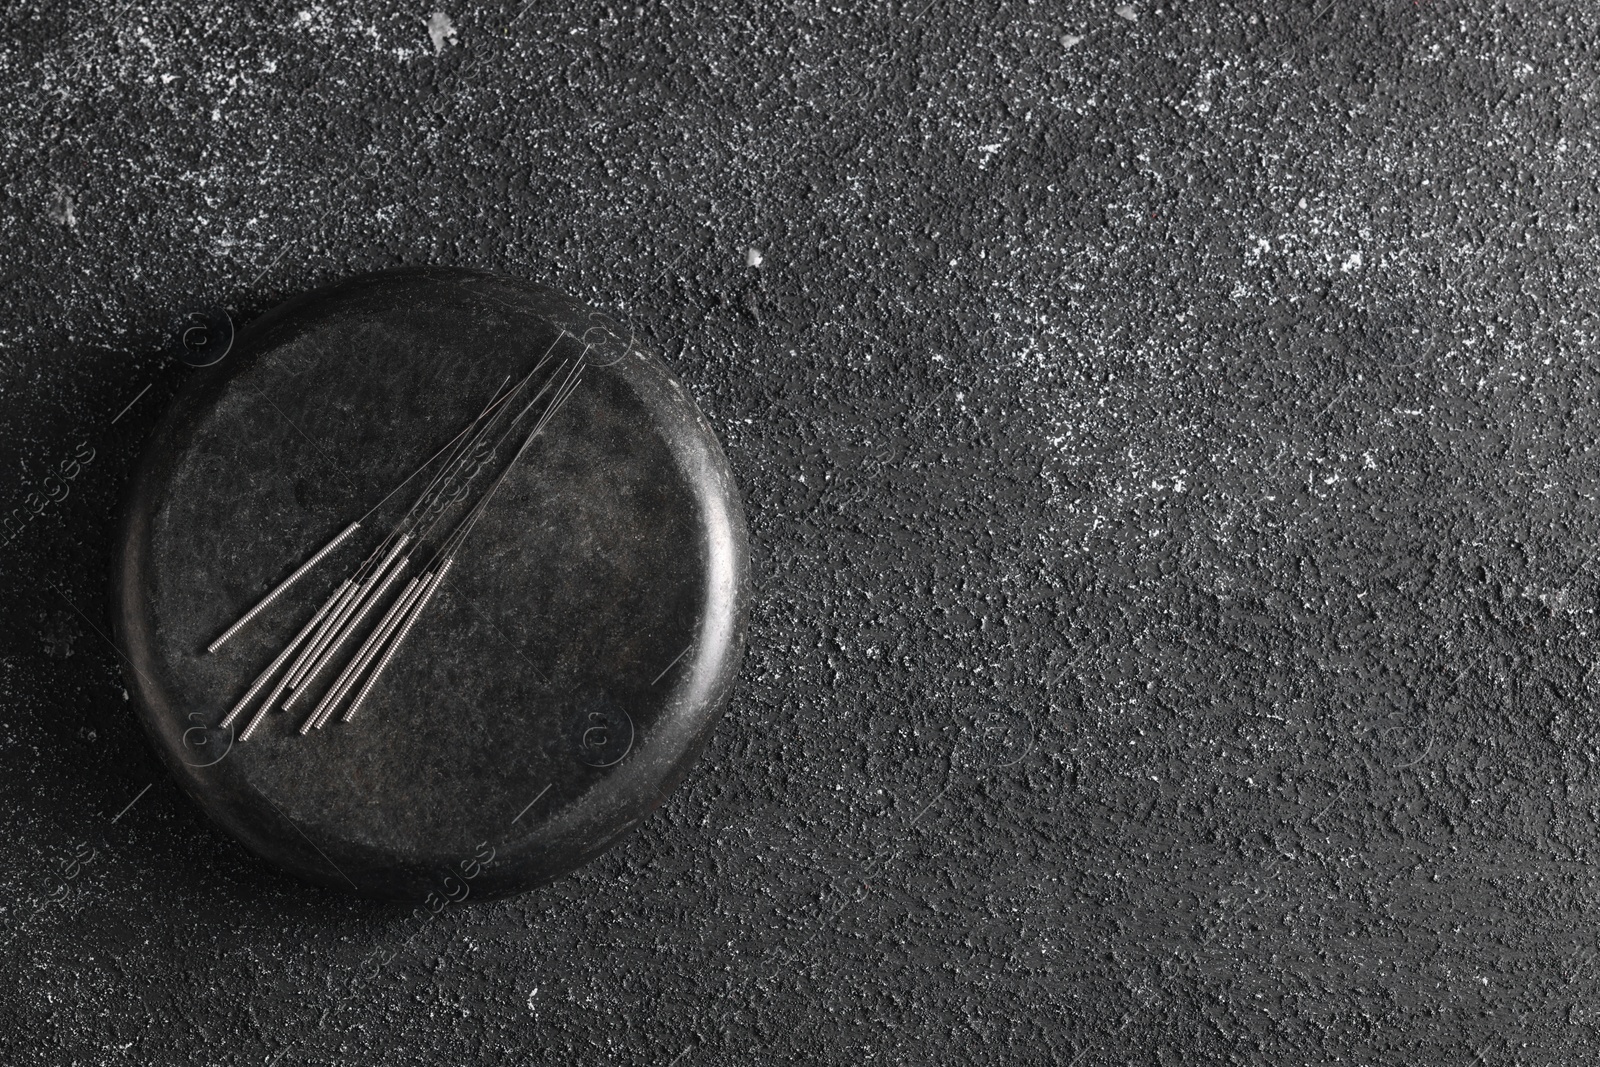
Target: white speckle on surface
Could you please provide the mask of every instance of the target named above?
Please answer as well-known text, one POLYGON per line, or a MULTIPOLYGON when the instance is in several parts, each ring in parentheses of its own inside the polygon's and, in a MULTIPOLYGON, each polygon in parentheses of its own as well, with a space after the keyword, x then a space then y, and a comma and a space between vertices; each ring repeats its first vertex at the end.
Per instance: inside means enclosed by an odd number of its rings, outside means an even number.
POLYGON ((456 43, 457 30, 450 16, 443 12, 434 12, 428 17, 427 26, 429 36, 436 54, 442 53, 447 45, 456 43))
POLYGON ((1074 47, 1084 39, 1081 35, 1074 35, 1068 34, 1062 36, 1060 40, 1063 47, 1069 49, 1074 47))
POLYGON ((1525 590, 1523 595, 1537 598, 1551 614, 1557 616, 1575 613, 1581 608, 1571 586, 1563 586, 1557 589, 1542 590, 1534 589, 1525 590))
POLYGON ((51 220, 70 229, 75 229, 77 225, 77 219, 75 213, 75 200, 70 190, 66 187, 58 184, 55 188, 55 196, 48 213, 51 220))
POLYGON ((1361 267, 1363 263, 1362 253, 1358 250, 1349 254, 1341 266, 1341 272, 1349 272, 1357 269, 1361 267))
POLYGON ((1000 150, 1004 146, 1005 141, 984 145, 978 146, 978 152, 980 156, 979 165, 980 169, 985 168, 993 158, 1000 150))
POLYGON ((762 266, 764 259, 762 251, 758 247, 751 246, 746 251, 745 258, 745 262, 748 267, 757 268, 762 266))
POLYGON ((1130 4, 1124 4, 1118 6, 1115 10, 1116 14, 1127 21, 1136 21, 1138 17, 1137 11, 1134 5, 1130 4))

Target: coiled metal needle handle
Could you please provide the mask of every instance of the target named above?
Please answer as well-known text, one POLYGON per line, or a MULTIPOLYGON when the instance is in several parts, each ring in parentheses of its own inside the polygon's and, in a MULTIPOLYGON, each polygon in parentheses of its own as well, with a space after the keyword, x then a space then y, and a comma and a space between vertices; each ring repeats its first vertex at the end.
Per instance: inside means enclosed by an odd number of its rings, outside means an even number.
POLYGON ((319 609, 291 641, 267 667, 222 720, 219 726, 225 728, 250 704, 253 699, 318 625, 350 584, 348 580, 319 609))
POLYGON ((208 653, 213 653, 329 554, 353 534, 360 526, 360 522, 353 522, 271 591, 206 648, 208 653))
POLYGON ((380 652, 383 644, 400 623, 416 596, 424 590, 426 579, 413 578, 384 616, 311 715, 310 720, 315 728, 320 729, 331 716, 344 697, 359 679, 361 673, 380 652))
POLYGON ((443 582, 445 577, 453 562, 452 558, 446 560, 434 576, 426 591, 419 595, 404 623, 395 634, 386 650, 375 666, 342 718, 345 723, 351 722, 380 677, 408 635, 411 629, 443 582))

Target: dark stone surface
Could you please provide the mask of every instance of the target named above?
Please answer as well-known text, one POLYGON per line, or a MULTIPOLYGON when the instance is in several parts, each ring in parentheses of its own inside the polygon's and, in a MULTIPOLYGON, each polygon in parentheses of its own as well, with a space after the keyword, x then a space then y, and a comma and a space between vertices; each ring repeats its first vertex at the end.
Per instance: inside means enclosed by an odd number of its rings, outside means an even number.
MULTIPOLYGON (((690 398, 628 329, 554 292, 471 271, 415 270, 368 275, 289 302, 249 326, 224 364, 191 379, 157 427, 129 493, 114 578, 112 638, 127 656, 126 683, 165 762, 208 815, 268 861, 306 878, 366 895, 424 902, 429 894, 489 898, 526 890, 590 860, 653 810, 688 771, 725 706, 741 651, 748 600, 746 520, 719 444, 690 398), (519 380, 547 353, 553 384, 561 361, 582 354, 587 366, 578 388, 499 488, 420 622, 354 719, 301 736, 298 728, 336 673, 330 670, 298 706, 272 713, 247 742, 235 738, 248 718, 220 729, 224 712, 401 517, 439 465, 398 492, 331 555, 213 655, 204 648, 296 566, 379 503, 468 424, 508 380, 519 380), (582 742, 590 721, 608 737, 596 751, 582 742)), ((424 573, 476 494, 407 551, 406 578, 424 573)), ((522 441, 529 417, 470 488, 480 494, 522 441)), ((350 646, 376 628, 377 611, 350 646)))
POLYGON ((0 1060, 54 1064, 711 1064, 1430 1065, 1587 1064, 1600 1052, 1595 920, 1600 788, 1596 606, 1600 109, 1593 5, 1298 0, 1282 5, 1113 3, 689 4, 446 8, 458 32, 435 53, 424 8, 357 3, 288 9, 160 2, 132 9, 8 8, 0 87, 0 429, 9 509, 62 489, 47 479, 90 449, 95 457, 4 547, 0 643, 3 959, 0 1060), (311 285, 398 263, 476 266, 545 282, 640 325, 714 425, 747 500, 755 583, 747 665, 701 762, 657 814, 591 865, 523 897, 448 910, 431 922, 279 876, 206 824, 148 752, 100 627, 116 499, 152 423, 188 371, 161 362, 169 313, 191 300, 230 305, 242 322, 311 285))

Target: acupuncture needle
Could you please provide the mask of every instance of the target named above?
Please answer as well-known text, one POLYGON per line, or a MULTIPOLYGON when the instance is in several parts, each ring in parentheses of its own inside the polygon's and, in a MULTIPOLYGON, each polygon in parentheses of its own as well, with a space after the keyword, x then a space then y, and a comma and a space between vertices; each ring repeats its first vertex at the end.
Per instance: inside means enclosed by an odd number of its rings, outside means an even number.
MULTIPOLYGON (((338 653, 405 568, 408 560, 394 561, 397 554, 420 533, 424 538, 464 492, 524 416, 549 392, 554 376, 506 423, 504 431, 475 467, 468 466, 478 447, 500 420, 501 408, 528 385, 549 362, 551 351, 570 334, 563 329, 520 382, 508 391, 509 374, 497 387, 495 397, 477 417, 353 524, 346 537, 442 455, 454 451, 451 460, 442 466, 393 530, 349 579, 308 623, 228 715, 231 722, 309 635, 314 635, 265 706, 241 736, 248 736, 285 687, 294 689, 315 677, 338 653), (434 489, 467 471, 461 490, 452 496, 434 489), (385 548, 390 550, 370 579, 362 580, 385 548), (445 505, 429 515, 440 502, 445 505)), ((401 619, 420 611, 420 602, 408 613, 411 600, 430 600, 415 578, 411 587, 395 602, 306 725, 319 727, 332 713, 401 619)), ((446 544, 457 548, 505 477, 576 386, 576 379, 589 349, 588 345, 514 457, 446 544)), ((299 572, 308 571, 337 544, 328 545, 299 572)), ((303 689, 284 703, 287 708, 303 694, 303 689)))
MULTIPOLYGON (((301 655, 289 675, 287 688, 294 691, 281 707, 287 709, 297 702, 307 686, 341 653, 345 644, 408 565, 409 557, 395 562, 395 556, 407 543, 414 542, 432 504, 435 488, 441 480, 448 481, 457 472, 461 461, 496 422, 496 409, 522 389, 548 360, 548 351, 517 386, 494 401, 443 452, 460 443, 455 453, 423 491, 387 538, 377 547, 351 579, 358 584, 347 594, 346 603, 324 623, 321 633, 301 655), (372 563, 387 548, 389 553, 370 578, 363 579, 372 563), (478 431, 462 445, 461 438, 475 426, 478 431)), ((502 390, 509 376, 501 384, 502 390)))
POLYGON ((387 667, 441 585, 454 562, 454 557, 493 497, 532 442, 551 420, 555 413, 576 390, 590 345, 586 345, 568 375, 517 452, 477 504, 445 542, 435 556, 438 568, 426 590, 417 595, 414 603, 405 616, 405 621, 399 628, 342 718, 343 723, 352 721, 379 678, 387 667))
POLYGON ((422 591, 420 578, 414 577, 389 609, 318 705, 301 728, 302 736, 310 728, 320 728, 331 716, 364 669, 380 651, 384 642, 400 622, 407 608, 422 591))
MULTIPOLYGON (((327 664, 341 653, 347 639, 354 633, 409 563, 409 556, 390 569, 398 543, 371 579, 360 584, 345 607, 343 617, 336 617, 327 624, 320 644, 316 643, 302 656, 290 679, 289 688, 296 691, 282 706, 285 710, 297 701, 304 691, 300 687, 318 675, 327 664), (386 576, 380 583, 378 577, 385 572, 386 576)), ((442 479, 446 482, 461 470, 461 465, 496 421, 499 413, 493 411, 521 390, 548 361, 548 350, 518 385, 490 405, 473 424, 482 423, 478 430, 438 472, 384 542, 380 544, 355 577, 359 581, 371 561, 397 537, 403 543, 425 538, 433 523, 423 528, 435 499, 435 488, 442 479)), ((520 413, 511 420, 513 426, 521 417, 520 413)))
MULTIPOLYGON (((513 394, 509 392, 492 402, 476 419, 431 457, 409 475, 363 516, 351 523, 267 594, 206 648, 207 653, 213 653, 270 605, 301 578, 357 531, 363 522, 376 512, 407 484, 453 446, 488 414, 513 394)), ((511 378, 508 374, 496 390, 497 396, 511 378)))
MULTIPOLYGON (((243 711, 289 657, 297 651, 301 652, 265 702, 261 714, 256 716, 239 736, 241 740, 247 739, 266 711, 272 708, 281 694, 298 683, 316 661, 324 648, 340 630, 342 622, 356 609, 362 584, 361 579, 373 561, 379 557, 392 538, 393 534, 374 550, 352 578, 342 584, 256 681, 219 724, 226 727, 243 711)), ((497 387, 496 396, 477 418, 404 480, 370 511, 350 527, 352 531, 380 508, 413 478, 455 445, 487 416, 512 396, 515 391, 503 392, 512 378, 508 374, 497 387)), ((319 557, 337 546, 337 542, 319 553, 319 557)), ((272 596, 288 587, 285 582, 272 596)))

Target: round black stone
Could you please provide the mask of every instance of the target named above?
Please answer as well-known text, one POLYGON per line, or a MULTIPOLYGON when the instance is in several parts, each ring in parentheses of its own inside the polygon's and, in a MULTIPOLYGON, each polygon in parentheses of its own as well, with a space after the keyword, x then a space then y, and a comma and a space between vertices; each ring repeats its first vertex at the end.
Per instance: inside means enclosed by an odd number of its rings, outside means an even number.
POLYGON ((287 303, 239 332, 228 360, 196 373, 163 418, 129 492, 114 581, 112 615, 143 725, 177 780, 214 821, 267 861, 306 879, 373 897, 505 896, 553 879, 596 856, 652 811, 686 775, 727 701, 742 650, 748 594, 747 533, 738 494, 719 444, 687 392, 627 328, 552 290, 466 270, 412 270, 365 276, 287 303), (215 654, 205 647, 285 576, 381 499, 470 422, 510 376, 520 376, 554 344, 558 354, 588 353, 580 387, 507 477, 427 610, 353 721, 298 734, 309 706, 271 713, 247 742, 219 724, 226 711, 397 520, 414 494, 407 488, 215 654))

